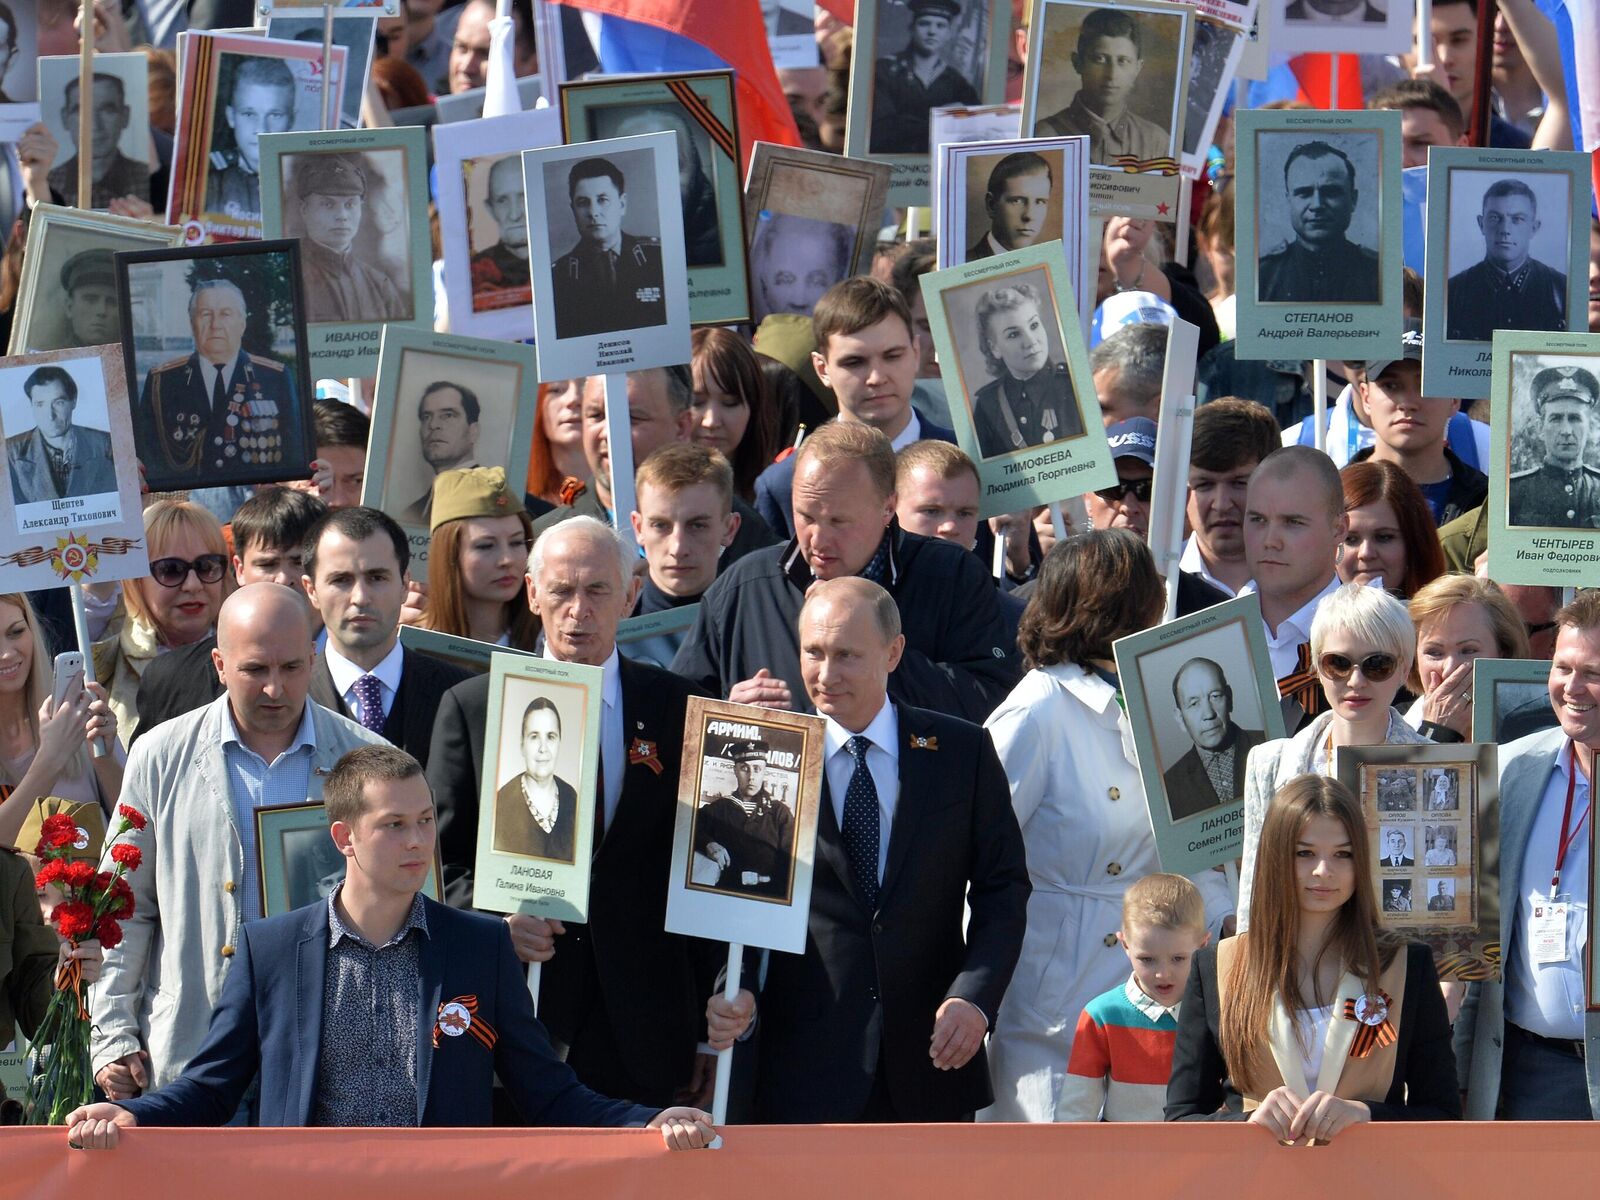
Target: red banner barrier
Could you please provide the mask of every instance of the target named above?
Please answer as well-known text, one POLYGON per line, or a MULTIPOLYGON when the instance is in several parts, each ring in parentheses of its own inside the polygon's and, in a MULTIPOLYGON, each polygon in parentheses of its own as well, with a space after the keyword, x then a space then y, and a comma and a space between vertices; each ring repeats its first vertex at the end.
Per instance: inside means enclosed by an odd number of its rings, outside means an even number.
POLYGON ((1284 1148, 1258 1128, 1204 1123, 1176 1125, 953 1126, 732 1128, 719 1151, 670 1154, 653 1132, 604 1130, 134 1130, 115 1152, 72 1151, 62 1129, 0 1130, 0 1195, 7 1200, 65 1200, 69 1197, 163 1200, 217 1197, 223 1200, 393 1200, 532 1196, 542 1200, 708 1200, 715 1197, 766 1200, 975 1200, 994 1196, 1010 1200, 1155 1200, 1172 1196, 1360 1200, 1373 1196, 1425 1200, 1468 1194, 1490 1198, 1572 1194, 1600 1155, 1600 1127, 1589 1124, 1386 1124, 1351 1129, 1330 1147, 1284 1148))

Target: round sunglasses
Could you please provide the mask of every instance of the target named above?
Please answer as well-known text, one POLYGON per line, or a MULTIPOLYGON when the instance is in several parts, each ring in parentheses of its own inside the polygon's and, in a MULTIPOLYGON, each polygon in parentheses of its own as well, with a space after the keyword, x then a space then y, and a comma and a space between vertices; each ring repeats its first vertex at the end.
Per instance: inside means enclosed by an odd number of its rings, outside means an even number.
POLYGON ((1384 682, 1394 674, 1398 666, 1398 659, 1393 655, 1381 652, 1370 654, 1358 660, 1332 652, 1321 655, 1318 661, 1319 673, 1340 682, 1347 681, 1357 667, 1369 682, 1384 682))
POLYGON ((228 565, 226 555, 214 554, 203 554, 193 561, 175 557, 166 557, 150 561, 150 574, 161 587, 176 588, 183 584, 192 569, 202 584, 215 584, 222 580, 228 565))

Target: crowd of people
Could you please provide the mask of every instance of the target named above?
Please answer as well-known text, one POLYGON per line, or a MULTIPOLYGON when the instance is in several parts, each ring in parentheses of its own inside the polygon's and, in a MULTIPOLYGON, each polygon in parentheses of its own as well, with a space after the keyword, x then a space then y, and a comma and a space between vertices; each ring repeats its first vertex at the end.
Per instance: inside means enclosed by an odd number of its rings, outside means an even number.
MULTIPOLYGON (((63 591, 0 595, 0 845, 0 984, 0 1044, 36 1028, 62 955, 76 956, 91 990, 96 1101, 68 1118, 73 1146, 111 1147, 130 1125, 649 1125, 674 1149, 707 1144, 718 1053, 731 1053, 730 1123, 1249 1120, 1286 1145, 1324 1142, 1367 1120, 1590 1119, 1600 1086, 1585 1051, 1590 796, 1600 732, 1600 594, 1494 582, 1487 568, 1488 435, 1484 406, 1422 394, 1420 329, 1372 360, 1327 363, 1332 432, 1320 451, 1308 427, 1319 362, 1234 356, 1232 138, 1226 118, 1195 200, 1195 268, 1178 263, 1171 225, 1121 216, 1105 223, 1094 306, 1138 292, 1104 325, 1090 365, 1117 482, 1066 502, 980 521, 980 469, 957 442, 917 280, 935 263, 931 240, 886 235, 868 273, 831 281, 758 326, 697 329, 690 361, 627 375, 636 508, 615 510, 603 377, 542 382, 527 477, 456 454, 416 503, 430 534, 425 571, 395 516, 359 503, 370 428, 363 390, 315 401, 316 462, 301 482, 145 497, 148 576, 87 589, 93 681, 52 679, 53 653, 77 644, 63 591), (823 718, 823 788, 804 953, 748 952, 737 994, 724 995, 727 947, 665 929, 686 705, 696 695, 823 718), (1147 541, 1169 316, 1202 328, 1177 614, 1253 594, 1290 736, 1240 729, 1220 667, 1199 658, 1173 680, 1173 703, 1212 706, 1178 793, 1244 800, 1239 871, 1163 872, 1113 643, 1163 622, 1168 591, 1147 541), (407 626, 601 670, 595 840, 586 923, 473 911, 490 677, 405 644, 407 626), (1425 944, 1384 932, 1370 867, 1381 857, 1455 865, 1455 843, 1385 845, 1333 767, 1339 748, 1471 742, 1477 660, 1547 660, 1547 696, 1499 738, 1498 861, 1484 855, 1476 886, 1498 902, 1501 978, 1452 979, 1425 944), (113 814, 121 804, 142 814, 134 912, 117 947, 59 947, 26 859, 43 813, 113 814), (257 810, 321 801, 343 872, 325 899, 265 917, 257 810), (642 640, 618 641, 623 620, 695 605, 693 618, 642 640), (422 894, 438 860, 441 896, 422 894)), ((493 3, 410 0, 378 26, 374 85, 394 110, 483 85, 493 3)), ((1473 102, 1474 1, 1434 2, 1431 60, 1364 61, 1373 105, 1401 110, 1409 166, 1431 146, 1463 144, 1473 102)), ((1512 0, 1496 21, 1488 145, 1558 147, 1570 136, 1552 34, 1529 0, 1512 0)), ((819 67, 780 72, 805 145, 841 153, 851 31, 819 14, 819 67)), ((154 101, 172 30, 236 24, 226 0, 97 7, 104 50, 148 40, 154 101)), ((41 125, 16 145, 29 204, 54 200, 53 143, 41 125)), ((1600 385, 1563 376, 1562 391, 1591 450, 1600 385)), ((505 801, 537 821, 564 782, 543 774, 505 801)), ((109 208, 147 217, 166 190, 160 171, 109 208)), ((1589 329, 1600 333, 1600 221, 1590 219, 1589 329)), ((3 323, 25 247, 22 219, 0 265, 3 323)), ((536 68, 528 11, 514 2, 519 71, 536 68)), ((424 423, 476 402, 450 388, 418 408, 424 423)), ((560 739, 560 717, 529 711, 523 735, 560 739)), ((171 98, 150 108, 155 147, 170 146, 171 98)), ((1406 316, 1441 281, 1407 277, 1406 316)))

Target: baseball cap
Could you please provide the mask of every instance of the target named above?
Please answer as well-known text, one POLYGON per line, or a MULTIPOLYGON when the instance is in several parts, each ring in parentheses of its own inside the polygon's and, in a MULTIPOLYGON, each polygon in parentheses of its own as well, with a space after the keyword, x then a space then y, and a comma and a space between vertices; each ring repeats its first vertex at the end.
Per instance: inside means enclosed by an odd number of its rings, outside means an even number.
POLYGON ((1146 291, 1128 291, 1110 295, 1095 311, 1092 317, 1090 331, 1090 347, 1095 346, 1125 326, 1135 324, 1151 324, 1171 326, 1178 316, 1175 309, 1156 294, 1146 291))
POLYGON ((1398 361, 1414 361, 1420 363, 1422 358, 1423 338, 1420 322, 1410 317, 1405 322, 1400 354, 1377 358, 1366 361, 1365 372, 1368 380, 1375 380, 1389 367, 1398 361))
POLYGON ((1113 459, 1128 458, 1136 459, 1153 468, 1155 453, 1157 426, 1155 422, 1145 417, 1135 417, 1113 423, 1106 431, 1108 443, 1112 452, 1113 459))

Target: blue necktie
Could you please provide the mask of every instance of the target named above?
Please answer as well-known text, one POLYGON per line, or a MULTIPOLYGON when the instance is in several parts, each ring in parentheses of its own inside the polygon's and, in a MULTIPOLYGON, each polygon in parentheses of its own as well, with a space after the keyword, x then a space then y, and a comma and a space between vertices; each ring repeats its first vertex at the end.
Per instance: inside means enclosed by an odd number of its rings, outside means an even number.
POLYGON ((370 731, 381 735, 385 720, 383 708, 380 682, 374 675, 366 674, 359 677, 353 685, 353 691, 360 707, 358 718, 361 725, 370 731))
POLYGON ((846 793, 843 812, 842 832, 846 850, 855 880, 870 909, 876 910, 878 898, 878 874, 880 831, 879 796, 865 757, 872 742, 858 734, 850 738, 844 746, 854 760, 854 768, 846 793))

